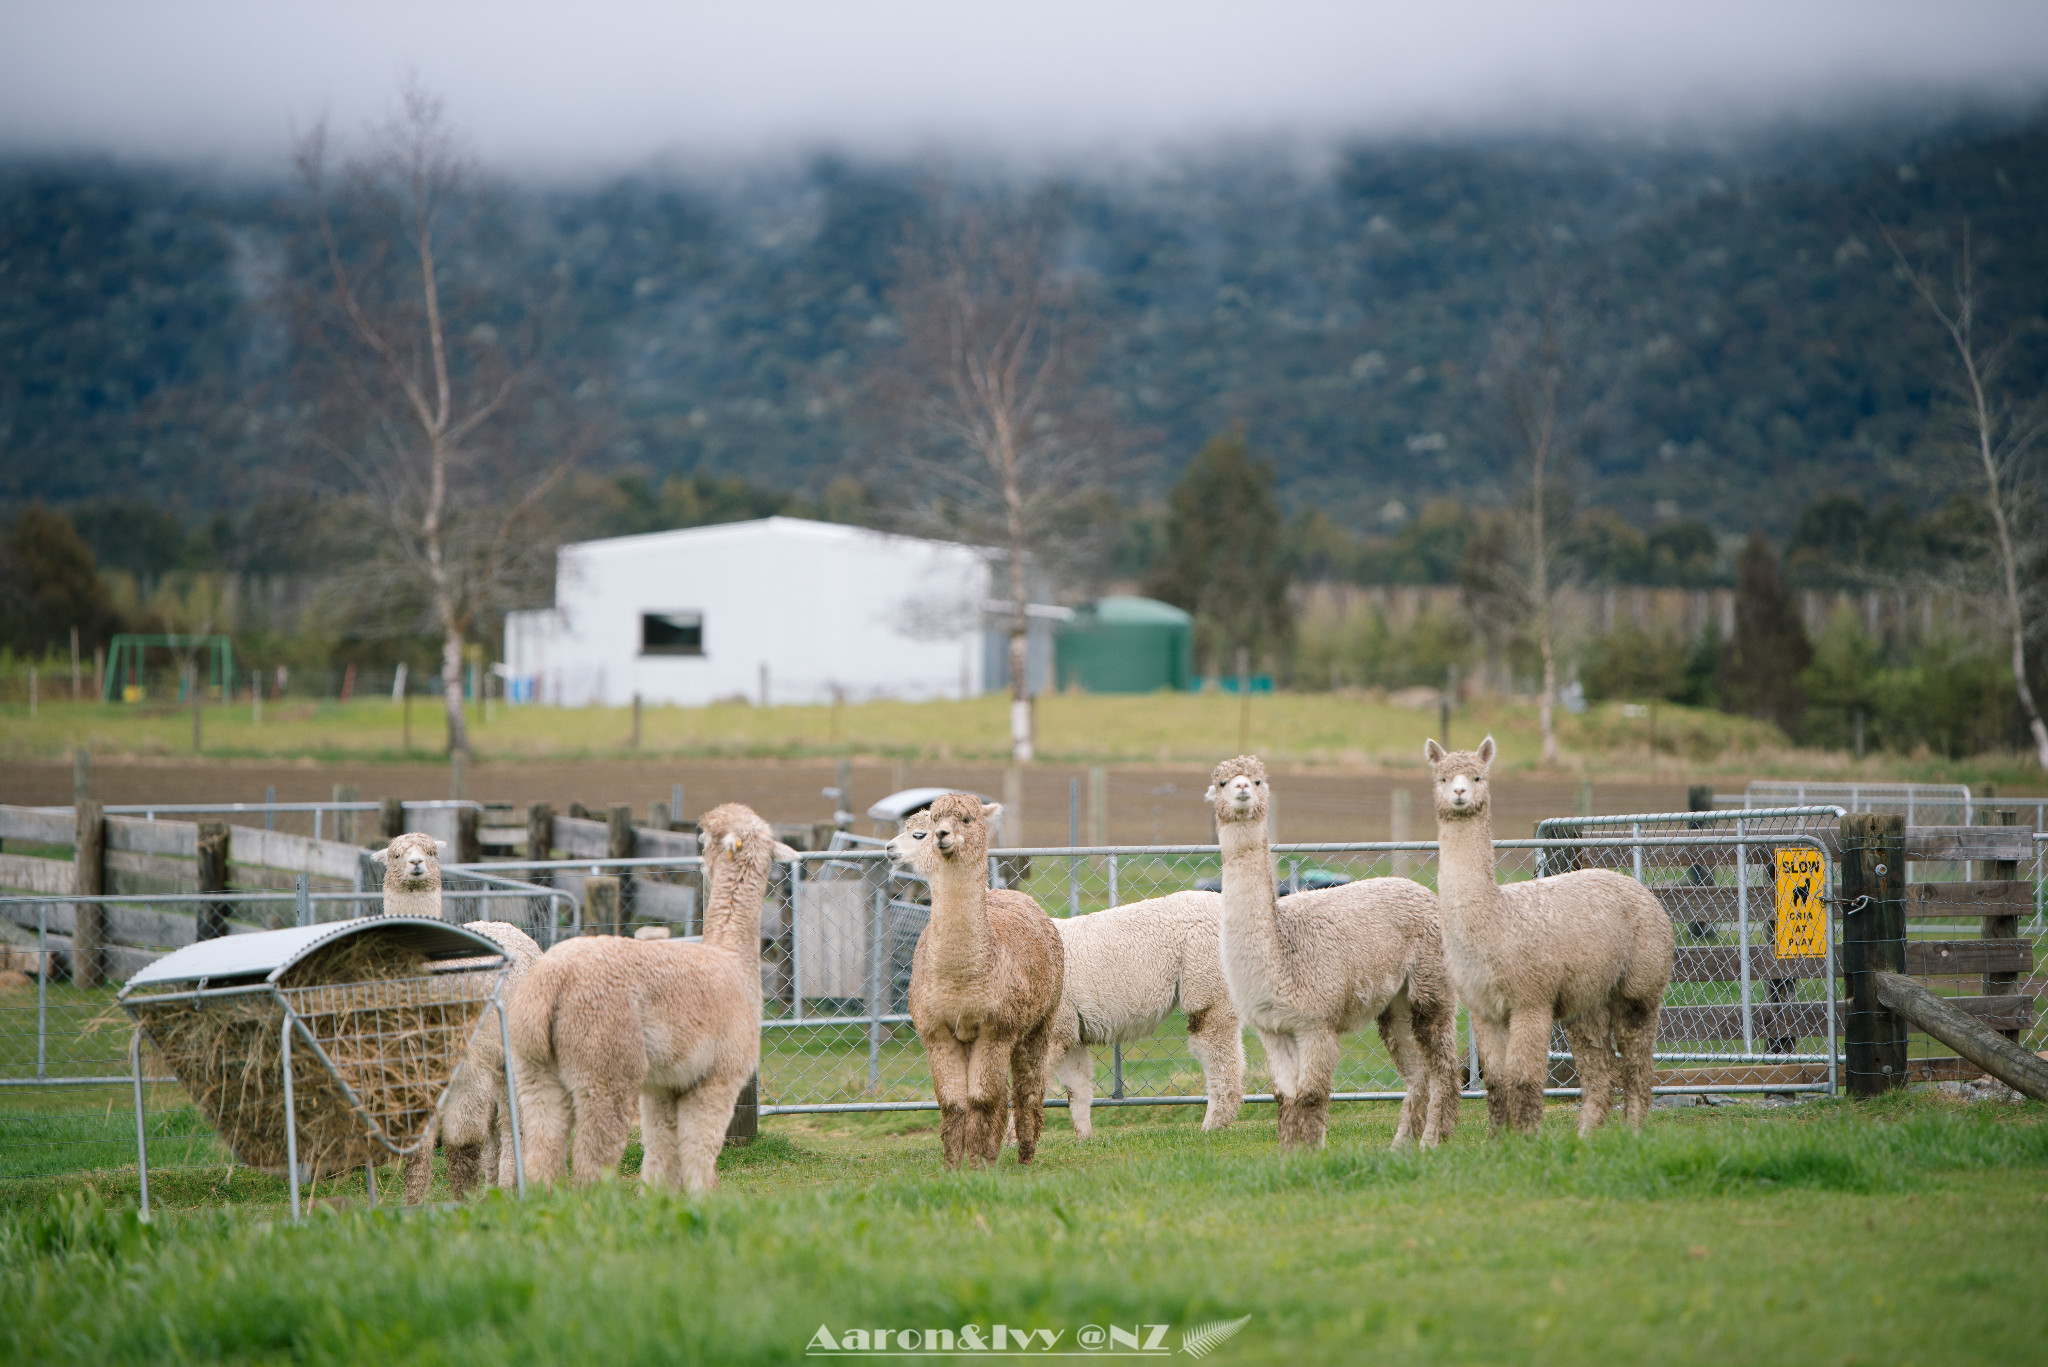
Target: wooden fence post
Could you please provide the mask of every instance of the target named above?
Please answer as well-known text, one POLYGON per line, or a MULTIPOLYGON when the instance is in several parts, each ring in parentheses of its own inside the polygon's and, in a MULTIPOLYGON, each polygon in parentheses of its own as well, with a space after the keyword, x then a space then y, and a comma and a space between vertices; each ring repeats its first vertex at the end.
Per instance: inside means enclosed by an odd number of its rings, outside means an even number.
POLYGON ((381 799, 380 828, 382 843, 387 844, 405 832, 406 821, 402 798, 386 797, 381 799))
MULTIPOLYGON (((349 811, 338 811, 334 814, 334 829, 332 838, 339 843, 355 844, 356 813, 349 811)), ((332 789, 333 799, 336 803, 352 803, 358 800, 358 790, 355 785, 337 784, 332 789)))
POLYGON ((746 1084, 736 1102, 733 1115, 729 1124, 725 1142, 729 1146, 744 1146, 758 1136, 758 1071, 746 1084))
MULTIPOLYGON (((628 804, 611 804, 607 813, 607 858, 633 858, 637 848, 632 805, 628 804)), ((633 919, 634 881, 631 874, 621 870, 619 878, 618 915, 619 933, 625 933, 624 927, 633 919)))
POLYGON ((620 879, 611 876, 596 875, 585 878, 583 919, 585 932, 618 936, 623 933, 620 911, 620 879))
MULTIPOLYGON (((1981 917, 1981 938, 1988 940, 2016 940, 2019 935, 2019 917, 2015 914, 1981 917)), ((2020 993, 2020 974, 2013 971, 1984 973, 1982 981, 1982 993, 1987 996, 2010 996, 2020 993)), ((2012 881, 2019 878, 2018 862, 2013 860, 1984 861, 1976 876, 1987 880, 2012 881)), ((2020 824, 2017 809, 1989 809, 1980 814, 1980 824, 2011 827, 2020 824)), ((2017 1043, 2024 1032, 2016 1028, 1998 1032, 2017 1043)))
MULTIPOLYGON (((527 820, 527 859, 532 860, 547 860, 552 858, 555 842, 555 812, 550 803, 536 802, 529 806, 527 820)), ((528 874, 528 881, 547 882, 548 871, 540 870, 528 874)))
MULTIPOLYGON (((82 896, 98 897, 105 894, 104 818, 100 802, 85 798, 76 803, 74 892, 82 896)), ((72 978, 75 987, 88 988, 99 986, 103 977, 104 906, 97 902, 74 903, 72 978)))
POLYGON ((453 851, 455 863, 468 865, 482 862, 482 849, 480 835, 481 810, 472 806, 456 808, 456 838, 453 851))
MULTIPOLYGON (((228 885, 228 870, 230 858, 230 827, 225 822, 203 822, 198 825, 196 852, 196 890, 203 893, 225 891, 228 885)), ((228 934, 228 905, 222 902, 202 902, 196 905, 195 940, 207 940, 228 934)))
POLYGON ((1883 1004, 1878 997, 1875 974, 1904 972, 1904 900, 1905 826, 1902 814, 1851 813, 1841 818, 1839 860, 1842 897, 1842 969, 1847 982, 1847 1013, 1845 1023, 1846 1079, 1851 1096, 1868 1097, 1907 1085, 1907 1022, 1883 1004))

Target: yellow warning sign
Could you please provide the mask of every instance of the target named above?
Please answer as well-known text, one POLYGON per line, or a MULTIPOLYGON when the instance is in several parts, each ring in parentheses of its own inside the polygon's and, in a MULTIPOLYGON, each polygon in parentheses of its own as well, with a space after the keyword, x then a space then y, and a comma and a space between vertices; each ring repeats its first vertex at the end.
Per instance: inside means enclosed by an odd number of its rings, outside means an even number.
POLYGON ((1818 850, 1802 848, 1780 848, 1776 853, 1776 956, 1780 958, 1824 957, 1828 946, 1823 857, 1818 850))

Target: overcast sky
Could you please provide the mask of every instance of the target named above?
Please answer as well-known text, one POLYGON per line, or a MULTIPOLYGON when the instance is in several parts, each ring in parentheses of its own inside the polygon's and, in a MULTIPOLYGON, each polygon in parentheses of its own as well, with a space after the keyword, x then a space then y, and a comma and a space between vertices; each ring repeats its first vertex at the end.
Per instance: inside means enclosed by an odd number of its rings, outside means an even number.
POLYGON ((931 149, 1051 157, 1193 145, 1223 138, 1547 127, 1578 121, 1637 130, 1671 129, 1934 95, 2026 100, 2048 89, 2048 3, 2043 0, 1718 0, 1680 5, 1659 0, 1370 4, 1123 0, 901 3, 520 3, 515 0, 352 0, 341 3, 0 0, 0 148, 257 162, 281 160, 291 129, 327 115, 346 127, 377 113, 408 69, 440 93, 488 159, 508 169, 603 170, 660 156, 718 159, 831 145, 883 152, 931 149))

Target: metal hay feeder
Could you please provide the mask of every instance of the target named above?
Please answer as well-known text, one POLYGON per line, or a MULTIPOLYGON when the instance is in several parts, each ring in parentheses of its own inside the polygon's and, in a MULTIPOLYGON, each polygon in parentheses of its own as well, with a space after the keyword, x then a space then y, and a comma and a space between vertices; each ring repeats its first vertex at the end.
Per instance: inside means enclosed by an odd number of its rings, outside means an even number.
POLYGON ((413 1153, 429 1140, 431 1122, 465 1058, 471 1036, 485 1012, 495 1008, 503 1044, 509 1127, 520 1192, 524 1192, 523 1161, 503 990, 512 959, 496 942, 460 926, 427 918, 381 916, 208 940, 169 954, 130 978, 118 998, 137 1026, 131 1045, 142 1211, 149 1212, 147 1150, 143 1118, 141 1045, 144 1033, 240 1162, 289 1174, 293 1217, 300 1215, 300 1180, 413 1153))

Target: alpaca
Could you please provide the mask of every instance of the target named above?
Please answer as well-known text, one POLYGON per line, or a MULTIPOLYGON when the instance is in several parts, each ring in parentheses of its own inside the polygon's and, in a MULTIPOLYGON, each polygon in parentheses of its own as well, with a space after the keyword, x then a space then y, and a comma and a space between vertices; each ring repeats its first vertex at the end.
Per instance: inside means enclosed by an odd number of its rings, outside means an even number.
POLYGON ((1582 870, 1503 886, 1496 884, 1488 777, 1496 746, 1489 735, 1475 752, 1446 752, 1433 738, 1424 745, 1433 778, 1439 833, 1439 884, 1445 943, 1452 979, 1472 1021, 1486 1088, 1491 1128, 1530 1131, 1540 1127, 1552 1023, 1562 1023, 1583 1085, 1579 1124, 1582 1138, 1606 1120, 1618 1074, 1630 1126, 1639 1128, 1650 1105, 1659 1009, 1673 969, 1675 934, 1669 917, 1656 897, 1635 880, 1611 869, 1582 870))
POLYGON ((528 1178, 545 1182, 560 1178, 574 1130, 573 1169, 576 1182, 589 1185, 615 1172, 629 1138, 633 1096, 639 1094, 644 1184, 704 1191, 716 1186, 715 1161, 739 1095, 758 1068, 761 1011, 760 921, 771 861, 793 861, 797 852, 774 839, 769 824, 744 805, 726 803, 701 817, 700 834, 706 890, 702 942, 586 935, 557 944, 532 967, 513 1004, 511 1025, 528 1178))
POLYGON ((424 833, 411 832, 396 836, 385 849, 372 852, 371 859, 385 868, 384 896, 381 914, 415 916, 437 919, 442 918, 442 882, 438 856, 446 847, 446 842, 424 833))
POLYGON ((1258 1031, 1271 1068, 1282 1145, 1322 1146, 1327 1130, 1329 1101, 1342 1036, 1373 1020, 1407 1087, 1392 1145, 1398 1149, 1415 1140, 1433 1147, 1455 1129, 1459 1096, 1455 1042, 1455 1004, 1447 975, 1436 903, 1426 888, 1406 878, 1378 878, 1276 898, 1273 860, 1266 830, 1269 790, 1264 764, 1256 757, 1242 756, 1217 766, 1207 795, 1214 807, 1223 859, 1223 901, 1219 936, 1221 965, 1236 1011, 1258 1031))
POLYGON ((1090 1116, 1094 1078, 1091 1045, 1132 1043, 1149 1037, 1178 1003, 1187 1021, 1189 1050, 1203 1066, 1209 1095, 1201 1128, 1214 1131, 1232 1124, 1242 1104, 1244 1061, 1242 1033, 1218 960, 1218 928, 1223 898, 1214 892, 1186 891, 1053 922, 1064 946, 1064 989, 1048 1052, 1056 1076, 1066 1089, 1074 1130, 1084 1140, 1092 1135, 1090 1116))
MULTIPOLYGON (((421 1146, 403 1160, 404 1198, 408 1205, 424 1200, 431 1181, 431 1158, 437 1137, 446 1150, 449 1183, 456 1200, 461 1201, 481 1178, 501 1187, 516 1186, 504 1074, 503 1038, 497 1010, 484 1011, 472 1033, 465 1055, 421 1146)), ((508 1015, 519 984, 541 953, 539 945, 520 927, 499 921, 472 921, 464 926, 496 942, 510 957, 511 965, 500 993, 508 1015)))
POLYGON ((932 914, 914 950, 908 1012, 925 1046, 940 1112, 944 1164, 997 1162, 1003 1145, 1010 1104, 1014 1106, 1019 1163, 1031 1162, 1042 1132, 1052 1030, 1063 992, 1065 952, 1053 923, 1033 899, 1015 890, 989 888, 988 831, 1001 808, 965 794, 948 794, 911 818, 889 843, 890 854, 923 874, 931 886, 932 914))

